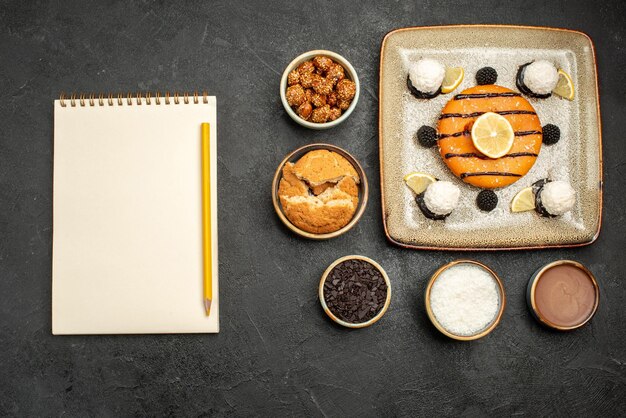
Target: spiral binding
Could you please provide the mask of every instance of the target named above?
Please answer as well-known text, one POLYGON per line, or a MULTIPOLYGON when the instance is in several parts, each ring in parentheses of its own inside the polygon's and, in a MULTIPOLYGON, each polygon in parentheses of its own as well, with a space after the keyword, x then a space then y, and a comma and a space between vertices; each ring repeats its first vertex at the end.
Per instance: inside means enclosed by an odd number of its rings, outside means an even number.
POLYGON ((163 102, 165 105, 176 104, 188 104, 192 101, 195 104, 199 104, 201 99, 204 104, 208 104, 208 93, 204 90, 200 96, 197 90, 192 94, 185 92, 181 94, 175 91, 172 95, 168 90, 163 97, 158 90, 154 96, 149 92, 144 93, 140 92, 134 94, 129 92, 125 95, 121 93, 114 94, 110 93, 105 94, 101 93, 97 94, 92 93, 88 94, 84 93, 77 94, 73 93, 68 97, 63 93, 60 94, 60 105, 67 108, 68 102, 72 108, 78 105, 82 107, 89 106, 93 107, 98 106, 102 106, 143 105, 150 105, 153 103, 160 106, 163 102))

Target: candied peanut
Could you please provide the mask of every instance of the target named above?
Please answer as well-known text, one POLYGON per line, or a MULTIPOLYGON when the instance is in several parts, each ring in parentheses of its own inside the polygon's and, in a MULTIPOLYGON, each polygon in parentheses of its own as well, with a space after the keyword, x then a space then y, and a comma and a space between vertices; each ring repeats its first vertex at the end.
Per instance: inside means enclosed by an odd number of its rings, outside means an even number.
POLYGON ((297 69, 301 76, 302 75, 308 73, 313 73, 315 69, 315 67, 312 61, 305 61, 299 65, 297 69))
POLYGON ((354 98, 356 91, 356 84, 352 81, 347 79, 343 79, 338 82, 336 86, 337 95, 339 100, 351 100, 354 98))
POLYGON ((345 68, 327 56, 317 56, 310 60, 303 62, 288 74, 288 88, 286 94, 288 103, 295 109, 297 114, 303 119, 318 123, 336 120, 349 108, 356 94, 356 85, 353 81, 346 78, 345 68))
POLYGON ((349 100, 338 99, 337 103, 337 107, 342 110, 347 110, 349 107, 351 103, 351 101, 349 100))
POLYGON ((313 87, 313 85, 317 80, 321 78, 319 75, 312 73, 306 73, 302 74, 301 72, 300 77, 300 84, 301 84, 303 88, 307 89, 313 87))
POLYGON ((328 71, 326 75, 326 79, 327 78, 330 80, 335 84, 339 81, 345 78, 344 68, 340 65, 338 64, 334 64, 328 71))
POLYGON ((326 105, 325 106, 317 108, 312 111, 311 117, 311 121, 317 123, 325 123, 329 119, 330 113, 330 106, 326 105))
POLYGON ((313 109, 311 103, 307 102, 303 102, 297 109, 297 113, 302 119, 307 120, 308 120, 311 115, 313 109))
POLYGON ((331 93, 333 89, 333 86, 331 81, 324 78, 319 77, 319 78, 314 80, 312 86, 316 93, 324 95, 327 95, 331 93))
POLYGON ((339 108, 335 107, 331 107, 329 116, 329 120, 332 121, 336 120, 337 119, 341 116, 342 112, 339 108))
POLYGON ((327 97, 327 104, 328 104, 332 107, 336 105, 337 103, 337 96, 336 92, 332 91, 327 97))
POLYGON ((288 85, 291 86, 299 83, 300 74, 299 73, 297 70, 292 70, 288 75, 288 85))
POLYGON ((316 67, 324 72, 328 71, 334 63, 330 58, 322 56, 317 56, 313 59, 313 63, 316 67))
POLYGON ((313 93, 311 100, 311 103, 316 107, 321 107, 327 104, 327 99, 325 95, 321 95, 317 93, 313 93))
POLYGON ((289 105, 293 107, 299 106, 305 102, 305 92, 301 85, 296 84, 287 88, 286 94, 286 98, 289 105))

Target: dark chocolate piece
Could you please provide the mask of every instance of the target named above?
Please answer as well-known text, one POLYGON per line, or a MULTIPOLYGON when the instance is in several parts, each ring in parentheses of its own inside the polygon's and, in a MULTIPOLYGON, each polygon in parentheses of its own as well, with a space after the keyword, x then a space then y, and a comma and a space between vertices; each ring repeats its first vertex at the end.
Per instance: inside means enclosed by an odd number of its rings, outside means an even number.
POLYGON ((379 269, 367 261, 357 259, 351 259, 342 262, 333 268, 328 274, 323 287, 324 299, 329 310, 338 318, 346 322, 355 324, 367 322, 376 316, 384 307, 387 296, 387 285, 383 276, 379 269))

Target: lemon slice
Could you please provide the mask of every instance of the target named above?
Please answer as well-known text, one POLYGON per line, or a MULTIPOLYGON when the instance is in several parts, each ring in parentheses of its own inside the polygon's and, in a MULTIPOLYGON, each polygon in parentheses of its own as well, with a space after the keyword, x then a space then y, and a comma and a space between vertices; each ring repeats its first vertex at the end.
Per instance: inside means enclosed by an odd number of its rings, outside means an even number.
POLYGON ((514 132, 512 126, 506 118, 496 113, 488 112, 480 116, 474 123, 471 130, 471 135, 474 146, 482 153, 486 156, 492 158, 499 158, 508 153, 512 146, 514 141, 514 132))
POLYGON ((516 194, 512 201, 511 206, 511 212, 523 212, 533 210, 535 209, 535 198, 532 187, 526 187, 516 194))
POLYGON ((447 67, 445 70, 445 74, 441 88, 441 92, 445 94, 453 91, 459 86, 462 81, 464 77, 464 69, 461 67, 447 67))
POLYGON ((417 172, 413 172, 406 175, 404 179, 407 185, 414 193, 419 194, 423 193, 429 185, 437 181, 434 177, 427 174, 417 172))
POLYGON ((558 76, 559 76, 556 87, 554 88, 553 93, 559 96, 569 100, 573 100, 575 95, 575 90, 572 79, 567 73, 560 69, 558 71, 558 76))

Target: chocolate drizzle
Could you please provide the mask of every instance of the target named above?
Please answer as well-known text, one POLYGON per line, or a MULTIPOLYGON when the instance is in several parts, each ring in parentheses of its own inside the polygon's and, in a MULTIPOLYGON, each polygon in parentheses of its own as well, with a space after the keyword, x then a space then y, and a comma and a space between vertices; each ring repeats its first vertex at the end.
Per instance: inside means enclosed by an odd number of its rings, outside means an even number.
POLYGON ((470 173, 466 172, 465 173, 461 173, 459 177, 462 179, 464 179, 468 177, 485 176, 493 176, 514 177, 522 177, 522 175, 514 173, 506 172, 474 172, 470 173))
MULTIPOLYGON (((471 131, 467 130, 462 131, 449 134, 440 134, 438 135, 438 139, 444 139, 450 137, 468 136, 471 135, 471 131)), ((539 135, 543 132, 534 130, 535 131, 518 131, 514 132, 515 137, 516 136, 520 136, 539 135)))
POLYGON ((515 136, 522 136, 537 135, 541 135, 542 133, 541 131, 533 130, 529 131, 517 131, 515 132, 515 136))
POLYGON ((462 131, 449 134, 438 134, 438 140, 444 139, 450 137, 455 137, 466 136, 471 134, 471 132, 467 130, 463 131, 462 131))
POLYGON ((501 93, 481 93, 463 94, 459 94, 454 96, 454 100, 475 99, 489 98, 504 97, 518 97, 522 95, 520 93, 510 92, 503 92, 501 93))
MULTIPOLYGON (((456 117, 461 118, 471 118, 478 117, 482 115, 487 112, 474 112, 472 113, 444 113, 440 115, 439 120, 443 119, 456 117)), ((520 115, 524 114, 529 115, 536 115, 536 112, 528 110, 506 110, 502 111, 495 111, 491 113, 496 113, 500 115, 512 115, 516 114, 520 115)))
MULTIPOLYGON (((458 153, 460 154, 452 153, 448 153, 444 155, 445 160, 446 159, 458 157, 463 158, 477 158, 485 160, 490 158, 486 156, 480 154, 474 153, 458 153)), ((534 153, 526 152, 520 152, 516 153, 507 154, 499 158, 507 158, 528 157, 538 157, 538 154, 534 153)))

